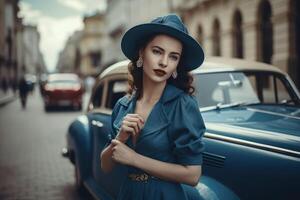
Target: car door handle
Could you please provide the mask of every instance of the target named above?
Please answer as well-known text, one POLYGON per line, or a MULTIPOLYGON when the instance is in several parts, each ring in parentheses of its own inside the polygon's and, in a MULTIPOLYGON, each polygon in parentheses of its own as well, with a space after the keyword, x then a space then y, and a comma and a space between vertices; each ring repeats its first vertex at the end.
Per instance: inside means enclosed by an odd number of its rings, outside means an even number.
POLYGON ((101 122, 96 120, 92 120, 92 123, 91 121, 92 125, 99 127, 103 127, 105 125, 101 122))

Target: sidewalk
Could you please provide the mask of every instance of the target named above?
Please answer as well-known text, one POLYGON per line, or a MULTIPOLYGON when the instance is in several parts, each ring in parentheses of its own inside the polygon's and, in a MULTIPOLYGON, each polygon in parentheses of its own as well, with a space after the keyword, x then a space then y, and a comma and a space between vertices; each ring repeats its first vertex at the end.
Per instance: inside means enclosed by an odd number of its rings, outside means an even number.
POLYGON ((6 93, 2 90, 0 88, 0 107, 3 106, 8 103, 16 99, 17 97, 13 92, 13 91, 9 89, 6 93))

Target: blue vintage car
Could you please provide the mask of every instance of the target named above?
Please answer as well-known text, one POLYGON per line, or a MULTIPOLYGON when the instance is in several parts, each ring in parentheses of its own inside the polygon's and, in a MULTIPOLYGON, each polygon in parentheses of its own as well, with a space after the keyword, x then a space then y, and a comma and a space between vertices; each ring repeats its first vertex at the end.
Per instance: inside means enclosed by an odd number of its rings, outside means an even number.
MULTIPOLYGON (((300 95, 289 76, 273 66, 256 62, 252 62, 235 59, 207 58, 202 67, 193 71, 196 95, 207 129, 204 138, 206 148, 204 154, 203 173, 198 184, 195 188, 184 186, 191 199, 218 200, 229 200, 240 199, 244 200, 271 199, 300 199, 300 95)), ((70 126, 67 135, 67 146, 63 150, 63 155, 69 158, 75 167, 76 184, 79 189, 85 188, 97 199, 115 199, 124 176, 124 167, 118 166, 111 174, 104 174, 100 167, 100 154, 109 139, 111 114, 112 109, 117 100, 124 95, 127 89, 127 67, 128 61, 122 61, 109 67, 99 76, 92 93, 86 114, 78 117, 70 126)))

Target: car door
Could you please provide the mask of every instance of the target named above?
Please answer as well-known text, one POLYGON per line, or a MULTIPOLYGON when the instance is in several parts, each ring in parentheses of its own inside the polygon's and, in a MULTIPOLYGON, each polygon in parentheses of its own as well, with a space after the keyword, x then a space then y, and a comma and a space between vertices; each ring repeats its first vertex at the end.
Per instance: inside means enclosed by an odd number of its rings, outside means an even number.
POLYGON ((110 173, 106 174, 102 172, 101 167, 100 155, 102 151, 108 143, 111 138, 110 134, 111 132, 111 112, 118 99, 125 95, 127 90, 127 82, 125 78, 119 77, 111 78, 111 77, 103 81, 102 84, 99 84, 99 88, 96 88, 94 98, 90 101, 93 102, 94 113, 92 111, 89 117, 90 118, 93 137, 93 165, 92 163, 93 176, 97 183, 107 192, 112 196, 115 197, 118 192, 121 183, 123 179, 124 168, 118 166, 110 173), (97 108, 96 104, 99 105, 97 108))

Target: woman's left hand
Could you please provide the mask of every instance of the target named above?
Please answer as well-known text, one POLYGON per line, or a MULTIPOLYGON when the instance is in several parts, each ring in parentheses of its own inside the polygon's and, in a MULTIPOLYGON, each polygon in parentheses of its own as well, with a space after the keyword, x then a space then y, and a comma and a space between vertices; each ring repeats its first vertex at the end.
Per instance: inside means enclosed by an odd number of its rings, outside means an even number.
POLYGON ((130 148, 125 144, 115 139, 111 141, 113 142, 111 143, 115 146, 111 149, 113 149, 112 158, 115 161, 122 164, 128 165, 132 165, 134 161, 137 154, 137 153, 130 148))

